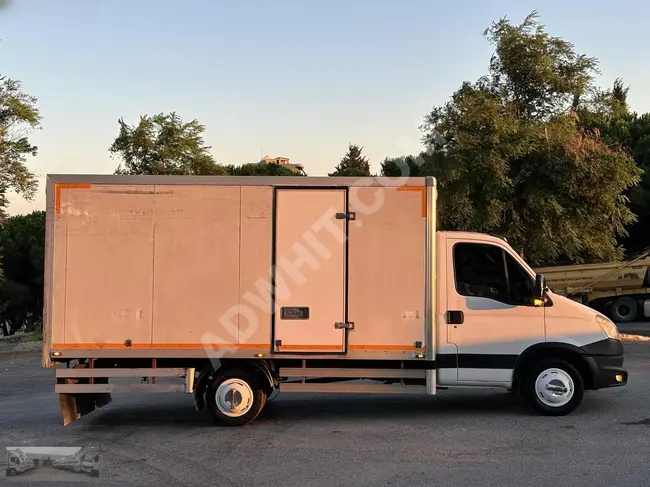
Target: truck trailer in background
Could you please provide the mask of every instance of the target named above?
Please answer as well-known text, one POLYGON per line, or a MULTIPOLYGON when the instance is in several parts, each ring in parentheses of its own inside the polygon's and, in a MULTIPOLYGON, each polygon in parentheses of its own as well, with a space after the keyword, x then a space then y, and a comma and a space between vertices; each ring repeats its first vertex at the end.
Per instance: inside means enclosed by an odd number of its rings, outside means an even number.
POLYGON ((65 425, 110 401, 113 392, 186 392, 221 425, 242 425, 255 419, 273 392, 431 394, 453 387, 501 388, 519 393, 539 414, 564 415, 578 407, 585 391, 627 384, 622 343, 615 324, 602 314, 547 289, 545 282, 502 238, 481 234, 437 231, 436 187, 434 178, 253 177, 55 175, 47 178, 47 213, 43 366, 57 366, 55 391, 59 396, 65 425))
POLYGON ((544 275, 549 287, 554 292, 580 302, 604 314, 615 322, 624 323, 650 319, 650 252, 646 251, 630 261, 598 264, 575 265, 535 268, 536 272, 544 275))

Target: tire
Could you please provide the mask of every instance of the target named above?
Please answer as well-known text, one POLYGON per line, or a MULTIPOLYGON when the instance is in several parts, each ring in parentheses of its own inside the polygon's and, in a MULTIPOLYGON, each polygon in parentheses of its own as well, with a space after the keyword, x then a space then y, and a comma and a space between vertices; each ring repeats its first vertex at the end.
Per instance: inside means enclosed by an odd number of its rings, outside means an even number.
POLYGON ((550 358, 531 365, 523 374, 521 387, 523 395, 533 409, 539 414, 549 416, 563 416, 575 410, 582 401, 584 393, 584 381, 580 373, 575 367, 565 360, 550 358), (568 392, 554 397, 548 389, 549 386, 558 386, 568 392))
POLYGON ((266 402, 266 395, 263 390, 258 376, 250 371, 239 369, 228 369, 217 374, 208 385, 206 393, 206 404, 208 411, 217 423, 224 426, 242 426, 254 420, 260 413, 266 402))
POLYGON ((268 402, 268 397, 266 393, 262 394, 262 405, 260 409, 260 411, 262 411, 268 402))
POLYGON ((623 297, 616 300, 611 304, 610 311, 611 318, 616 322, 622 323, 634 321, 638 315, 638 303, 634 298, 628 297, 623 297))
POLYGON ((15 469, 11 468, 10 468, 6 470, 6 475, 9 476, 13 476, 17 474, 17 471, 15 469))

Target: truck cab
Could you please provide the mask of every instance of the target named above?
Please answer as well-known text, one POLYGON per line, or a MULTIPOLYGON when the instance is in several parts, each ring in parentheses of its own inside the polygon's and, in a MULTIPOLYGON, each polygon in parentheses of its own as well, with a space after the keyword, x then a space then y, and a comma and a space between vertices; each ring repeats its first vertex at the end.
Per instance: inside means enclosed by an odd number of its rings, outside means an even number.
POLYGON ((29 459, 25 453, 21 450, 7 450, 7 460, 6 475, 11 476, 15 475, 19 473, 23 473, 36 467, 35 466, 33 460, 29 459))
POLYGON ((549 290, 542 275, 538 275, 512 248, 504 239, 487 235, 457 232, 438 232, 438 299, 439 305, 438 354, 451 367, 439 369, 438 381, 441 385, 496 386, 511 388, 529 397, 537 408, 552 414, 566 413, 580 403, 582 391, 626 384, 628 374, 623 368, 623 347, 616 325, 603 314, 549 290))

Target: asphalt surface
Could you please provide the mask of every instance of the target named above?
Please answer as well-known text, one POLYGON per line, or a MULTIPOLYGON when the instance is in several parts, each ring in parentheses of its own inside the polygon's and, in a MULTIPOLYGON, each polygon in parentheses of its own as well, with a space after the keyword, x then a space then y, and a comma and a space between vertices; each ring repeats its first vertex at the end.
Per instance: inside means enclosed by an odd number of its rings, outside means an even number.
POLYGON ((643 321, 645 322, 625 323, 621 323, 617 324, 618 330, 622 333, 641 335, 650 337, 650 321, 643 321))
MULTIPOLYGON (((437 397, 410 396, 282 395, 270 403, 254 423, 241 428, 221 428, 213 425, 205 411, 195 412, 191 398, 182 394, 138 394, 114 396, 114 402, 66 427, 61 426, 57 397, 53 392, 54 370, 41 368, 37 352, 0 357, 0 450, 7 446, 97 446, 100 450, 100 478, 84 477, 86 485, 217 486, 443 486, 528 486, 560 483, 574 487, 648 487, 650 475, 650 343, 625 343, 626 363, 631 379, 626 387, 589 392, 580 408, 567 417, 552 418, 535 416, 503 390, 442 391, 437 397)), ((0 484, 33 486, 67 485, 70 481, 50 482, 5 477, 2 464, 0 484)))
POLYGON ((37 467, 8 478, 2 478, 9 485, 14 485, 18 487, 22 485, 33 486, 35 482, 45 483, 46 486, 48 482, 55 482, 60 485, 66 484, 71 482, 78 483, 87 483, 90 477, 88 473, 76 472, 68 470, 57 469, 48 467, 37 467))

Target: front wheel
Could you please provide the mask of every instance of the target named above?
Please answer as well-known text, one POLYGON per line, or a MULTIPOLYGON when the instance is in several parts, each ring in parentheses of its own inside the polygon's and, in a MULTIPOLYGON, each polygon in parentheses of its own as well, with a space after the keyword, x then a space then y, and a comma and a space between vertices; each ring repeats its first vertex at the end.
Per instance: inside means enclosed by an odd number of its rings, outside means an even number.
POLYGON ((220 424, 227 426, 240 426, 250 422, 256 418, 266 403, 266 395, 261 386, 257 376, 249 371, 237 369, 230 369, 217 374, 209 384, 206 393, 206 406, 212 417, 220 424))
POLYGON ((543 415, 558 416, 569 414, 581 403, 584 393, 584 381, 577 369, 567 361, 559 359, 547 359, 531 366, 523 376, 522 392, 534 410, 543 415))

